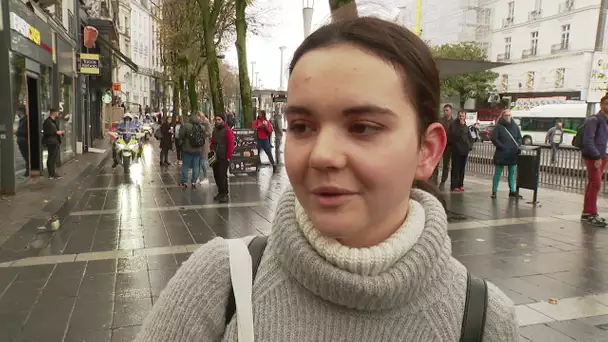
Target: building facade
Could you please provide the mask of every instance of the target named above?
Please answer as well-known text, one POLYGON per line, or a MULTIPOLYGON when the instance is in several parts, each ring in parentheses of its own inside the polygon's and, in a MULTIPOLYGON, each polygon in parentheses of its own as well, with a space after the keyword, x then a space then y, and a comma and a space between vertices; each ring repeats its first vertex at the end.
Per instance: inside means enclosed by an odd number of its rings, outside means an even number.
POLYGON ((119 0, 119 14, 122 19, 119 34, 121 51, 128 55, 138 67, 138 71, 134 72, 127 66, 120 67, 117 75, 122 88, 119 96, 127 109, 134 113, 158 110, 162 83, 158 81, 160 76, 160 57, 157 52, 159 48, 158 37, 158 18, 155 14, 159 11, 157 3, 146 0, 119 0))
POLYGON ((502 0, 481 6, 491 14, 491 23, 490 46, 487 53, 491 60, 510 64, 493 70, 500 74, 495 85, 502 96, 510 96, 513 102, 542 102, 549 98, 553 98, 557 101, 569 99, 594 101, 597 93, 594 89, 592 77, 594 65, 605 57, 604 51, 594 51, 601 0, 502 0))

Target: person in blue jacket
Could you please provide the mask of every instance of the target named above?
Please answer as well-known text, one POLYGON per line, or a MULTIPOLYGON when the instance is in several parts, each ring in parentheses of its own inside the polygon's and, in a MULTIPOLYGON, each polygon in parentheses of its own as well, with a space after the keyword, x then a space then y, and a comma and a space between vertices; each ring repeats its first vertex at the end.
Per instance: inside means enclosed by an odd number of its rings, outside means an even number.
POLYGON ((588 118, 584 125, 583 146, 582 153, 588 173, 588 183, 585 191, 583 212, 581 216, 581 220, 586 220, 591 224, 598 227, 606 227, 606 220, 598 216, 597 199, 601 186, 603 174, 606 167, 606 157, 608 137, 608 95, 602 98, 600 104, 600 112, 588 118))
POLYGON ((510 192, 508 197, 517 197, 516 188, 516 182, 517 160, 519 153, 519 148, 521 145, 522 138, 520 130, 518 126, 512 119, 512 115, 511 110, 505 109, 502 113, 494 130, 491 139, 496 148, 494 159, 495 167, 495 173, 493 179, 492 193, 491 197, 496 198, 499 182, 505 166, 508 168, 508 181, 510 192))

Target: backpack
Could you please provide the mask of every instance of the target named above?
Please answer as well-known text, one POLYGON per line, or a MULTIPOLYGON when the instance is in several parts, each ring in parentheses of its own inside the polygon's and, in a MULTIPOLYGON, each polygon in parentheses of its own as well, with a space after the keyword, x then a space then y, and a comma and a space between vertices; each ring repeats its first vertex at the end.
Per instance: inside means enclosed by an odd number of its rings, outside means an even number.
POLYGON ((154 135, 154 136, 157 140, 161 140, 163 137, 163 135, 160 127, 159 127, 155 130, 154 135))
MULTIPOLYGON (((488 289, 486 281, 484 279, 473 276, 467 272, 467 288, 464 312, 461 331, 460 342, 482 342, 486 320, 486 312, 488 304, 488 289)), ((249 243, 248 247, 252 260, 252 280, 254 280, 267 244, 268 236, 257 236, 249 243)), ((228 299, 227 309, 225 319, 225 325, 228 325, 236 312, 236 301, 232 287, 228 299)))
POLYGON ((203 147, 205 143, 205 131, 202 125, 200 124, 192 124, 192 128, 189 133, 188 136, 188 140, 191 147, 196 148, 203 147))
POLYGON ((597 119, 596 115, 593 115, 586 119, 584 123, 579 127, 575 136, 572 140, 572 145, 580 150, 582 150, 584 146, 584 130, 587 123, 591 118, 595 118, 597 121, 597 119))

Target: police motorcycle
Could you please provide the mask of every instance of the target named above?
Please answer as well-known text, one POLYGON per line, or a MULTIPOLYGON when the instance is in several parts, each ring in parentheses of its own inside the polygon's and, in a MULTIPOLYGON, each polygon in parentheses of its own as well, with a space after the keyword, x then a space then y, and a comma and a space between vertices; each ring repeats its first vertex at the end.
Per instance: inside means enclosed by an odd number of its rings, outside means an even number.
POLYGON ((140 141, 144 136, 144 134, 139 132, 137 126, 127 121, 127 118, 131 119, 130 114, 125 114, 125 126, 118 128, 117 132, 108 132, 109 135, 115 138, 114 144, 115 164, 122 164, 125 174, 129 173, 132 162, 137 161, 141 158, 143 146, 140 141))
POLYGON ((154 130, 151 118, 150 119, 149 114, 147 114, 141 126, 141 132, 144 136, 144 140, 147 141, 149 140, 152 135, 153 137, 154 131, 154 130))

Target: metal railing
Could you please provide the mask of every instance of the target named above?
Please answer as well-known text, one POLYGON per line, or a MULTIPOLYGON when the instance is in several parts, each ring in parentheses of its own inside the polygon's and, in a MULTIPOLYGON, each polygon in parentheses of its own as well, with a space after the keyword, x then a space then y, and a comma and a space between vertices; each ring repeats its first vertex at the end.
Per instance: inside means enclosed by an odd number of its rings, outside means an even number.
MULTIPOLYGON (((556 152, 554 161, 552 161, 552 152, 550 147, 543 145, 541 148, 541 155, 539 183, 542 187, 552 188, 570 192, 583 192, 587 184, 587 170, 583 159, 580 150, 570 146, 562 146, 556 152)), ((494 159, 495 147, 491 142, 474 143, 473 149, 470 153, 467 165, 467 174, 493 177, 495 169, 494 159)), ((608 172, 604 172, 603 179, 602 192, 608 194, 608 172)), ((506 180, 507 174, 506 168, 502 175, 506 180)))
POLYGON ((569 43, 563 42, 562 43, 554 44, 551 47, 551 51, 553 54, 569 50, 569 43))

